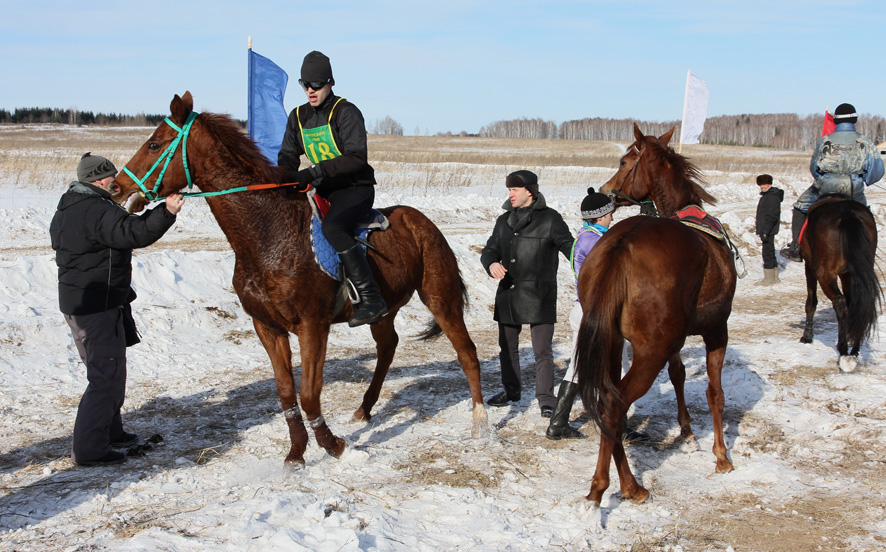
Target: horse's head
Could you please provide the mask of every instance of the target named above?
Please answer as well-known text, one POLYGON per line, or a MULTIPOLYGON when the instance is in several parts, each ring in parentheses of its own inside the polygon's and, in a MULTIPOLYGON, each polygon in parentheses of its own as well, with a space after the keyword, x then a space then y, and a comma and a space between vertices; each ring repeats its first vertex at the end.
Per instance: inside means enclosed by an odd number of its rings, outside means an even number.
POLYGON ((617 173, 598 190, 614 196, 617 204, 624 205, 639 205, 641 201, 652 200, 661 216, 668 216, 689 204, 701 207, 703 201, 714 205, 717 200, 702 188, 700 184, 704 182, 701 172, 685 157, 674 151, 668 144, 674 132, 674 128, 659 137, 643 134, 634 122, 635 141, 630 145, 622 158, 617 173))
POLYGON ((127 208, 131 212, 141 211, 149 201, 175 193, 191 183, 191 168, 186 166, 187 139, 191 125, 197 114, 193 112, 193 99, 190 92, 185 92, 182 97, 175 95, 170 105, 170 115, 154 132, 127 163, 117 176, 111 198, 122 205, 135 194, 127 208))
POLYGON ((647 136, 642 133, 635 122, 633 126, 635 140, 627 149, 625 154, 621 157, 619 168, 615 175, 600 188, 599 192, 613 196, 616 203, 620 205, 638 204, 642 201, 649 199, 653 193, 654 175, 650 174, 650 166, 648 162, 653 155, 651 151, 656 143, 660 149, 667 149, 667 145, 674 132, 674 128, 658 138, 652 135, 647 136))

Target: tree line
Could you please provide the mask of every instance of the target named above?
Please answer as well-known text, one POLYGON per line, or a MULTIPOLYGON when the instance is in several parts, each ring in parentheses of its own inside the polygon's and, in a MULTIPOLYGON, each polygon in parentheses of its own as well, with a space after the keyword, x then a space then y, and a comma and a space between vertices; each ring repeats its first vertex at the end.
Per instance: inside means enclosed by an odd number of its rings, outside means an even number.
POLYGON ((0 123, 30 124, 35 123, 47 123, 81 125, 136 126, 156 126, 165 119, 166 115, 141 113, 134 115, 128 115, 112 113, 94 113, 90 111, 81 111, 74 108, 70 109, 39 107, 17 108, 12 111, 0 108, 0 123))
MULTIPOLYGON (((742 114, 717 116, 706 119, 699 141, 704 144, 721 145, 735 145, 805 150, 813 148, 821 136, 823 115, 809 115, 802 117, 796 114, 742 114)), ((636 122, 644 133, 660 135, 675 127, 674 139, 678 144, 681 125, 681 121, 650 122, 631 119, 616 119, 596 117, 566 121, 559 125, 551 121, 524 118, 504 121, 497 121, 480 129, 479 136, 503 138, 557 139, 580 140, 633 141, 633 123, 636 122)), ((886 141, 886 119, 878 115, 860 114, 856 126, 857 131, 869 137, 876 145, 886 141)))
MULTIPOLYGON (((721 145, 735 145, 805 150, 813 148, 821 135, 823 115, 809 115, 802 117, 796 114, 749 114, 716 116, 706 119, 699 141, 704 144, 721 145)), ((482 127, 477 135, 484 137, 542 139, 596 140, 633 142, 633 123, 637 122, 644 134, 663 134, 672 128, 676 128, 674 141, 679 142, 680 120, 656 122, 594 117, 566 121, 560 124, 538 118, 525 118, 497 121, 482 127)), ((35 108, 0 109, 0 123, 50 123, 80 125, 139 126, 156 126, 165 119, 165 115, 144 113, 129 115, 55 108, 35 108)), ((886 119, 878 115, 860 114, 855 128, 878 145, 886 140, 886 119)), ((396 121, 389 116, 370 124, 369 133, 403 136, 403 127, 396 121)), ((468 132, 460 132, 460 136, 468 136, 468 132)), ((244 128, 247 122, 238 120, 244 128)), ((454 135, 450 132, 437 135, 454 135)))

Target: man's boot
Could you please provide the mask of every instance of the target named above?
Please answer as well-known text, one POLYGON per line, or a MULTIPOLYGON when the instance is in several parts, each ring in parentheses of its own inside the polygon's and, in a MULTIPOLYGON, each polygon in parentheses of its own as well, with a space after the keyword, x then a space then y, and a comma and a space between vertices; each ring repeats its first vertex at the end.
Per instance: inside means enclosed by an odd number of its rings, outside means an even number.
POLYGON ((798 209, 794 208, 792 211, 792 240, 790 244, 781 250, 782 256, 789 260, 796 262, 802 262, 802 258, 799 253, 799 239, 801 231, 807 215, 798 209))
POLYGON ((353 315, 348 322, 349 326, 353 327, 365 324, 371 324, 377 321, 388 313, 386 304, 373 277, 364 252, 361 245, 357 244, 343 252, 337 252, 344 267, 345 274, 355 288, 360 297, 360 301, 357 306, 353 315))
POLYGON ((588 437, 586 435, 572 428, 568 423, 573 403, 577 394, 578 389, 577 384, 567 381, 563 381, 560 386, 558 392, 558 399, 552 415, 549 426, 546 431, 546 437, 551 440, 568 439, 583 439, 588 437))
POLYGON ((764 278, 756 283, 759 285, 768 286, 773 285, 779 283, 778 274, 779 269, 777 268, 764 268, 764 278))

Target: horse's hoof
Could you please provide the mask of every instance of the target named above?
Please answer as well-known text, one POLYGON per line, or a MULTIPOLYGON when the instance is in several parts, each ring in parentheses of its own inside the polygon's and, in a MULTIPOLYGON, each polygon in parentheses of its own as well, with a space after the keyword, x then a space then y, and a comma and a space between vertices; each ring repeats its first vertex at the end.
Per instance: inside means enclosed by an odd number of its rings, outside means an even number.
POLYGON ((808 337, 804 335, 805 336, 801 337, 800 342, 806 344, 812 343, 813 340, 812 337, 808 337))
POLYGON ((305 460, 300 457, 292 457, 288 456, 284 461, 284 466, 293 470, 299 470, 305 467, 305 460))
POLYGON ((857 369, 858 365, 858 360, 856 356, 850 355, 844 355, 839 357, 839 368, 841 372, 848 373, 852 373, 857 369))
POLYGON ((645 503, 648 499, 650 495, 648 490, 640 486, 638 486, 634 492, 628 494, 622 493, 623 497, 629 499, 632 503, 637 504, 641 504, 645 503))
POLYGON ((734 470, 733 464, 729 460, 723 459, 718 459, 716 465, 716 473, 723 474, 728 473, 734 470))
POLYGON ((472 438, 477 439, 485 437, 489 435, 489 426, 487 413, 482 404, 476 405, 473 410, 473 417, 471 434, 472 438))
POLYGON ((335 458, 340 458, 346 449, 346 443, 343 439, 336 437, 333 445, 325 448, 325 449, 329 455, 335 458))
POLYGON ((354 413, 352 418, 352 422, 370 422, 372 417, 370 413, 364 411, 362 407, 357 409, 354 413))

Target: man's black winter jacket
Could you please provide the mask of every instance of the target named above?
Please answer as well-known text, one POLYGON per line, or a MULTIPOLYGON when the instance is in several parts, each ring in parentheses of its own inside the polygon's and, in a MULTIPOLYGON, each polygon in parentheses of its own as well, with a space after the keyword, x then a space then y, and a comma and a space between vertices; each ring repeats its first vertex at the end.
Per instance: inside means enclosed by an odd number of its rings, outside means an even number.
POLYGON ((131 249, 145 247, 157 241, 175 222, 176 217, 161 205, 139 216, 130 214, 111 200, 107 191, 91 184, 72 182, 68 190, 62 196, 50 226, 51 247, 56 251, 56 261, 58 268, 60 311, 66 314, 77 315, 92 314, 125 305, 135 299, 131 287, 131 249))

